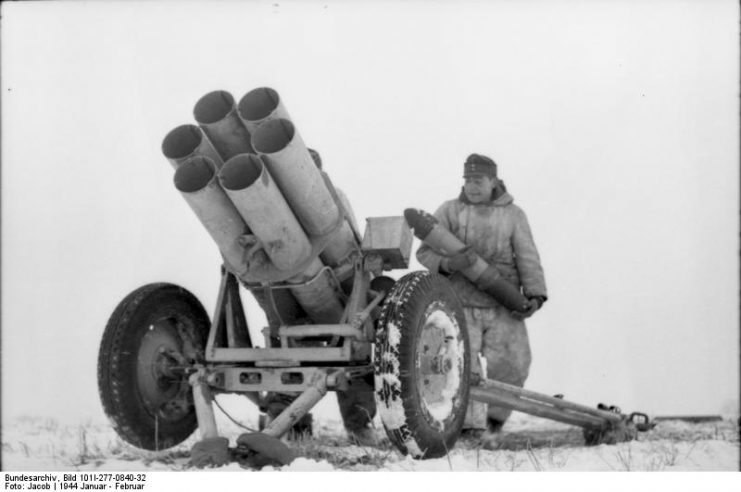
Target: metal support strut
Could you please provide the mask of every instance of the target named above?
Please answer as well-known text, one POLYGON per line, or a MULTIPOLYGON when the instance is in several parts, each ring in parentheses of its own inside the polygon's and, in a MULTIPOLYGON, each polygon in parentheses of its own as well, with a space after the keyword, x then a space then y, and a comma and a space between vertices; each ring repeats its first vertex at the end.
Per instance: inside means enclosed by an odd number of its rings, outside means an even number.
POLYGON ((189 381, 193 389, 194 404, 199 428, 202 440, 219 437, 213 409, 213 394, 206 381, 205 372, 204 368, 191 375, 189 381))
POLYGON ((315 375, 308 388, 302 392, 299 396, 272 421, 268 425, 263 431, 264 434, 273 437, 279 437, 287 432, 315 405, 325 396, 328 390, 327 385, 327 378, 326 374, 315 374, 315 375))
POLYGON ((631 429, 638 431, 646 431, 652 427, 645 414, 633 413, 628 416, 617 412, 601 410, 525 389, 498 381, 479 378, 478 384, 470 387, 470 397, 474 400, 528 414, 584 428, 586 431, 601 432, 607 432, 615 430, 625 431, 621 434, 627 437, 634 436, 635 432, 624 432, 631 429))
MULTIPOLYGON (((326 395, 328 388, 326 373, 316 373, 312 378, 310 385, 261 432, 243 434, 237 439, 238 448, 250 450, 254 454, 260 455, 262 460, 274 461, 283 464, 289 464, 296 456, 285 444, 280 441, 280 437, 287 432, 326 395)), ((220 439, 225 453, 228 440, 219 437, 213 409, 213 393, 207 382, 207 372, 203 368, 191 375, 189 381, 192 387, 197 420, 201 436, 201 440, 194 448, 193 454, 196 454, 195 448, 201 444, 206 445, 220 439)), ((216 456, 210 456, 214 451, 210 449, 199 453, 210 459, 216 459, 216 456)))

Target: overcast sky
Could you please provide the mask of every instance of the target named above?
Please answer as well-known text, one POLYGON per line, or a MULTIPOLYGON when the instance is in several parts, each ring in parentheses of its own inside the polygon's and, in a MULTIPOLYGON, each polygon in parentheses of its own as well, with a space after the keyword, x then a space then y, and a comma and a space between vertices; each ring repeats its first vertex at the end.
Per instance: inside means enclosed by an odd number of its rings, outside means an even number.
MULTIPOLYGON (((126 2, 27 2, 2 4, 2 404, 3 415, 36 414, 72 419, 102 418, 96 383, 97 350, 107 318, 129 291, 152 281, 173 281, 193 291, 212 314, 218 289, 220 259, 216 246, 172 184, 173 169, 159 151, 163 136, 175 126, 192 121, 192 107, 202 94, 218 89, 228 90, 238 99, 253 87, 268 86, 278 90, 304 141, 322 153, 326 172, 348 196, 362 225, 366 217, 399 215, 410 205, 430 211, 459 193, 464 157, 474 151, 493 157, 516 203, 527 212, 544 267, 551 300, 528 324, 534 360, 527 387, 588 404, 604 402, 657 414, 718 413, 737 403, 739 390, 739 140, 739 62, 737 1, 526 2, 126 2)), ((254 334, 262 327, 251 312, 254 334)))

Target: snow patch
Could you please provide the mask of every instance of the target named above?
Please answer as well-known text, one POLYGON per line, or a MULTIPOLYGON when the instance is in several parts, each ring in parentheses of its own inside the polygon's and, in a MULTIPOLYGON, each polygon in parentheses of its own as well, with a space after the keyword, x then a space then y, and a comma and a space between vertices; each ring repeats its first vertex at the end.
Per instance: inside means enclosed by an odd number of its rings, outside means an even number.
POLYGON ((391 322, 387 326, 388 340, 389 344, 395 347, 398 347, 401 341, 402 334, 400 329, 395 323, 391 322))
POLYGON ((412 437, 404 442, 405 445, 409 453, 409 456, 415 456, 417 457, 422 456, 423 452, 416 441, 412 437))
POLYGON ((447 335, 459 332, 457 326, 446 312, 438 309, 430 313, 427 318, 427 323, 433 324, 437 328, 443 330, 447 335))
POLYGON ((449 418, 453 410, 453 399, 456 395, 459 389, 461 382, 461 373, 465 348, 461 340, 459 340, 460 331, 458 326, 454 319, 445 311, 439 309, 429 313, 426 319, 427 323, 442 331, 446 337, 445 348, 445 353, 454 360, 450 371, 446 377, 446 385, 441 391, 440 395, 443 400, 430 403, 425 402, 427 409, 430 414, 436 421, 441 422, 449 418))
MULTIPOLYGON (((739 460, 738 426, 735 420, 716 423, 692 424, 685 422, 662 422, 652 431, 639 435, 639 440, 621 444, 586 447, 578 444, 559 446, 545 444, 511 449, 485 450, 461 440, 444 458, 426 460, 415 460, 394 451, 348 445, 341 420, 318 420, 314 429, 318 431, 309 448, 319 459, 302 456, 289 465, 278 468, 267 467, 263 470, 297 471, 368 470, 393 471, 697 471, 737 471, 739 460)), ((170 471, 193 470, 186 465, 190 449, 198 437, 194 435, 176 448, 160 452, 145 452, 123 443, 108 424, 63 425, 52 419, 26 419, 3 420, 2 432, 3 438, 2 454, 4 471, 66 471, 83 470, 110 471, 170 471)), ((576 427, 515 413, 497 439, 502 444, 527 432, 534 433, 551 432, 553 436, 564 436, 568 433, 580 433, 576 427)), ((243 430, 220 423, 219 431, 233 445, 243 430)), ((208 472, 250 472, 235 462, 225 466, 201 470, 208 472)), ((414 440, 404 443, 411 454, 422 454, 414 440)))
POLYGON ((397 385, 397 386, 401 385, 401 383, 398 377, 394 374, 388 373, 383 373, 385 374, 380 374, 376 377, 379 378, 381 382, 386 382, 390 385, 397 385))
POLYGON ((318 461, 306 458, 301 457, 297 458, 290 464, 282 467, 276 468, 269 466, 262 468, 262 471, 288 471, 295 472, 318 471, 333 471, 337 469, 326 460, 322 460, 318 461))

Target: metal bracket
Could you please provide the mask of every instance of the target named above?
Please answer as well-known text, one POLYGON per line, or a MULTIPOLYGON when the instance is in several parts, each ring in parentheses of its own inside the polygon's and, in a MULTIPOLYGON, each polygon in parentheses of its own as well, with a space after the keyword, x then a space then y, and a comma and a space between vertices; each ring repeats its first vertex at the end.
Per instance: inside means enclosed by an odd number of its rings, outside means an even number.
POLYGON ((647 414, 639 412, 633 412, 628 416, 628 421, 635 426, 636 430, 640 432, 645 432, 650 430, 654 428, 656 424, 655 422, 651 422, 647 414))
POLYGON ((221 281, 216 308, 208 338, 206 350, 206 359, 210 358, 217 346, 225 346, 231 348, 238 348, 253 347, 239 291, 239 284, 235 276, 222 265, 221 270, 221 281))

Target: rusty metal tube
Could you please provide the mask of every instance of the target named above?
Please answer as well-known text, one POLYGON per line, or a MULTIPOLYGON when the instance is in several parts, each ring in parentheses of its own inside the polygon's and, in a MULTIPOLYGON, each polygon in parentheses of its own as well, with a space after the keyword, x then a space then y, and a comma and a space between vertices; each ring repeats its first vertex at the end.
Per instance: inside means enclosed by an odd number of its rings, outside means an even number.
POLYGON ((174 184, 218 246, 224 259, 235 274, 239 276, 246 274, 248 266, 244 258, 244 249, 239 242, 240 237, 250 232, 247 225, 216 179, 216 169, 212 160, 207 157, 198 155, 191 157, 182 163, 177 169, 174 176, 174 184))
POLYGON ((259 156, 252 154, 240 154, 229 159, 220 170, 218 176, 220 182, 239 213, 259 240, 267 255, 279 269, 289 270, 309 260, 311 253, 311 244, 280 191, 274 182, 259 156))
POLYGON ((195 156, 204 156, 212 160, 216 167, 222 166, 222 160, 219 154, 199 127, 191 124, 187 124, 176 127, 167 134, 162 143, 162 151, 164 155, 175 169, 188 159, 195 156))
POLYGON ((220 155, 224 162, 239 154, 246 153, 253 153, 250 134, 248 130, 238 115, 234 98, 229 92, 218 90, 204 95, 194 106, 193 114, 196 120, 220 155))
POLYGON ((277 119, 267 121, 258 126, 252 136, 252 144, 256 152, 262 156, 271 174, 294 211, 300 223, 310 235, 322 235, 328 233, 334 229, 340 217, 340 211, 300 136, 291 122, 285 119, 277 119))
POLYGON ((279 95, 274 89, 267 87, 262 87, 251 90, 240 99, 238 106, 238 114, 246 127, 252 134, 260 124, 272 119, 283 119, 290 120, 290 117, 281 100, 279 95))

